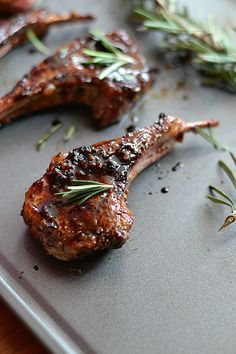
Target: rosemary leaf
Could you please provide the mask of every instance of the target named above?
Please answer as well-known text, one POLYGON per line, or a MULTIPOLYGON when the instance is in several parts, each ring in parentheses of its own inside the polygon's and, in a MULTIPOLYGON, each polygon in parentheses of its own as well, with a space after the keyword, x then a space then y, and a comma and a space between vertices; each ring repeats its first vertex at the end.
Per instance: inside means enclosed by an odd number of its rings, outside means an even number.
POLYGON ((88 56, 98 58, 110 60, 111 62, 115 60, 116 58, 116 56, 114 54, 106 52, 97 51, 88 49, 84 49, 83 52, 85 54, 88 56))
POLYGON ((231 152, 229 152, 232 160, 233 161, 235 166, 236 166, 236 159, 235 155, 231 152))
POLYGON ((218 198, 211 195, 207 195, 207 198, 215 203, 226 205, 230 207, 232 207, 231 204, 223 200, 218 198))
MULTIPOLYGON (((235 204, 231 197, 224 192, 218 188, 215 187, 211 185, 209 187, 211 193, 214 192, 220 195, 227 200, 228 200, 229 205, 232 209, 233 211, 235 208, 235 204)), ((209 199, 211 199, 210 197, 209 199)))
POLYGON ((75 125, 70 125, 66 132, 65 133, 63 137, 64 142, 67 142, 71 140, 74 135, 76 131, 76 129, 75 125))
POLYGON ((52 135, 56 133, 63 125, 61 122, 59 122, 56 124, 51 126, 47 132, 41 137, 39 139, 36 144, 36 149, 37 151, 41 151, 45 146, 46 143, 52 135))
POLYGON ((236 179, 234 173, 232 171, 227 165, 224 161, 220 160, 218 163, 219 165, 224 171, 228 176, 233 184, 236 189, 236 179))
POLYGON ((124 62, 122 61, 114 63, 112 65, 101 71, 101 73, 99 75, 99 79, 102 80, 108 76, 113 72, 116 71, 116 70, 124 65, 124 62))
POLYGON ((113 188, 113 186, 108 184, 101 183, 96 181, 86 180, 73 180, 71 186, 67 186, 66 191, 57 193, 55 194, 64 198, 66 203, 72 203, 76 202, 80 205, 84 204, 86 201, 94 196, 107 191, 113 188))
POLYGON ((210 63, 220 64, 224 64, 231 63, 236 64, 236 55, 233 56, 224 54, 217 54, 213 53, 215 54, 204 54, 200 55, 200 57, 201 59, 206 61, 210 63))
MULTIPOLYGON (((87 187, 88 183, 88 180, 72 180, 73 186, 76 185, 81 186, 86 185, 87 187)), ((100 183, 96 181, 90 180, 89 181, 89 185, 96 185, 96 186, 100 185, 100 183)))
POLYGON ((97 30, 93 30, 89 33, 98 39, 103 46, 107 51, 112 53, 116 55, 119 51, 110 40, 105 37, 101 31, 97 30))
POLYGON ((28 38, 35 48, 40 52, 45 55, 47 55, 49 52, 48 48, 44 45, 40 39, 36 36, 35 32, 31 29, 27 29, 26 32, 26 34, 28 38))

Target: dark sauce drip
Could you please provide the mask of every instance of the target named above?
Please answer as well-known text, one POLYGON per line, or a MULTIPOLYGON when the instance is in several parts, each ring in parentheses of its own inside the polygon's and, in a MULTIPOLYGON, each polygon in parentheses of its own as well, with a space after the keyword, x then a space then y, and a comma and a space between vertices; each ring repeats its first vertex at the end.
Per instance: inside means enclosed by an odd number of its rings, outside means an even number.
POLYGON ((165 193, 164 194, 169 192, 169 188, 168 187, 164 187, 161 189, 161 193, 165 193))
POLYGON ((172 171, 175 172, 179 170, 181 168, 183 168, 183 164, 181 162, 178 162, 172 167, 172 171))

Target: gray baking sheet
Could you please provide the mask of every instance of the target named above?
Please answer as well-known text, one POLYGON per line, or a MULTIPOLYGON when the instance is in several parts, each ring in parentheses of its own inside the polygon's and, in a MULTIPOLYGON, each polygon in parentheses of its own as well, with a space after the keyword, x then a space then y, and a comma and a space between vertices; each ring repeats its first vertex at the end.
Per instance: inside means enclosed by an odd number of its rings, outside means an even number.
MULTIPOLYGON (((31 184, 43 174, 51 158, 56 152, 122 135, 129 124, 128 118, 102 132, 93 130, 88 112, 76 106, 59 108, 25 117, 0 131, 1 170, 0 199, 0 213, 1 227, 0 248, 1 294, 54 353, 89 353, 136 354, 151 353, 200 354, 235 353, 236 349, 236 230, 234 225, 220 234, 217 230, 225 215, 227 209, 210 204, 205 197, 209 182, 218 186, 223 179, 225 191, 233 190, 217 167, 219 157, 229 160, 226 153, 217 152, 199 137, 190 135, 158 164, 153 165, 136 178, 130 189, 129 205, 136 218, 128 243, 121 249, 110 252, 82 266, 82 275, 76 274, 78 263, 66 264, 50 258, 32 238, 27 231, 20 214, 25 192, 31 184), (77 132, 72 141, 64 145, 60 133, 54 136, 41 153, 35 152, 35 141, 48 129, 54 118, 59 118, 67 126, 76 120, 77 132), (171 168, 179 161, 184 166, 174 173, 171 168), (159 191, 164 187, 169 187, 169 193, 163 194, 159 191)), ((201 87, 198 74, 179 68, 170 70, 161 70, 154 89, 148 94, 145 105, 140 113, 139 127, 153 122, 161 111, 190 120, 209 118, 220 118, 222 123, 217 136, 235 150, 236 146, 235 127, 236 105, 235 95, 215 89, 201 87), (178 84, 184 80, 186 85, 178 84)), ((91 26, 105 30, 126 28, 133 33, 124 20, 129 1, 99 0, 61 1, 51 0, 43 3, 53 9, 67 10, 72 9, 95 13, 99 19, 91 26)), ((30 44, 17 49, 0 61, 0 94, 4 94, 26 72, 44 57, 39 53, 29 54, 30 44)), ((236 4, 235 0, 195 1, 185 1, 190 6, 194 14, 213 15, 221 22, 235 22, 236 4)), ((59 45, 87 32, 88 24, 53 27, 45 41, 51 52, 59 45)), ((136 37, 151 66, 161 66, 158 53, 155 49, 157 38, 154 34, 141 34, 136 37)))

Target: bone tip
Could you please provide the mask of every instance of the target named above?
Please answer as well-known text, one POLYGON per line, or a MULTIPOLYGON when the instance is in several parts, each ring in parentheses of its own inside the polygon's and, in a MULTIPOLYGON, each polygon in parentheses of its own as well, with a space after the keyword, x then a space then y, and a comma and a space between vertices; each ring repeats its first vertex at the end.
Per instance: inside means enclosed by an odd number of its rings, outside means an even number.
POLYGON ((185 132, 189 131, 193 131, 197 128, 201 128, 202 129, 207 128, 211 128, 218 127, 219 125, 219 120, 215 119, 208 119, 210 120, 199 121, 186 123, 184 127, 184 130, 185 132))

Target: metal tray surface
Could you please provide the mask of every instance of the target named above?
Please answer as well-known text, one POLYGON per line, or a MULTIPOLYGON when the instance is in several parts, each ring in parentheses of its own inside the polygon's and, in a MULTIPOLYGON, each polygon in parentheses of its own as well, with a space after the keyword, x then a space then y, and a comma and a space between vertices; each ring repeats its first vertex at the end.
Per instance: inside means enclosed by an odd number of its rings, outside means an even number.
MULTIPOLYGON (((96 259, 82 269, 82 276, 76 276, 69 270, 78 263, 66 264, 49 257, 32 238, 27 231, 20 214, 25 192, 31 184, 43 174, 52 156, 59 151, 122 135, 129 124, 128 118, 104 131, 93 131, 88 113, 77 107, 64 107, 26 117, 0 130, 0 165, 1 169, 0 200, 1 235, 0 244, 1 295, 26 322, 54 353, 91 353, 134 354, 152 353, 199 354, 236 353, 236 235, 234 226, 219 234, 217 230, 226 212, 224 208, 211 205, 205 197, 209 183, 219 184, 223 176, 216 166, 219 157, 228 159, 227 154, 217 152, 199 137, 190 135, 161 161, 160 166, 155 164, 142 173, 131 186, 129 204, 136 217, 129 241, 122 249, 110 252, 96 259), (36 152, 34 146, 38 137, 45 132, 56 117, 68 125, 76 119, 78 128, 76 135, 68 144, 62 143, 61 134, 55 135, 41 153, 36 152), (179 161, 185 166, 174 173, 170 169, 179 161), (169 193, 163 195, 160 191, 162 187, 169 187, 169 193)), ((215 89, 201 87, 198 74, 180 69, 161 70, 154 89, 149 93, 140 116, 139 126, 144 126, 154 121, 161 111, 180 116, 187 120, 192 120, 216 117, 221 119, 221 127, 217 135, 232 148, 236 148, 235 126, 236 108, 235 95, 215 89), (187 79, 186 86, 177 88, 179 81, 187 79)), ((121 0, 79 1, 60 1, 60 10, 76 9, 97 14, 98 20, 91 26, 105 30, 111 30, 123 27, 134 33, 124 21, 130 3, 121 0)), ((0 94, 4 94, 26 72, 44 57, 39 53, 29 54, 30 44, 14 51, 0 62, 0 94)), ((235 20, 235 0, 215 0, 195 1, 188 0, 188 4, 194 13, 213 14, 220 22, 235 20)), ((81 24, 52 29, 45 39, 52 53, 57 46, 85 33, 89 25, 81 24)), ((152 67, 161 65, 155 50, 156 35, 139 34, 137 38, 152 67)), ((43 3, 53 9, 58 9, 58 1, 52 0, 43 3)), ((226 181, 224 188, 229 191, 230 186, 226 181)))

